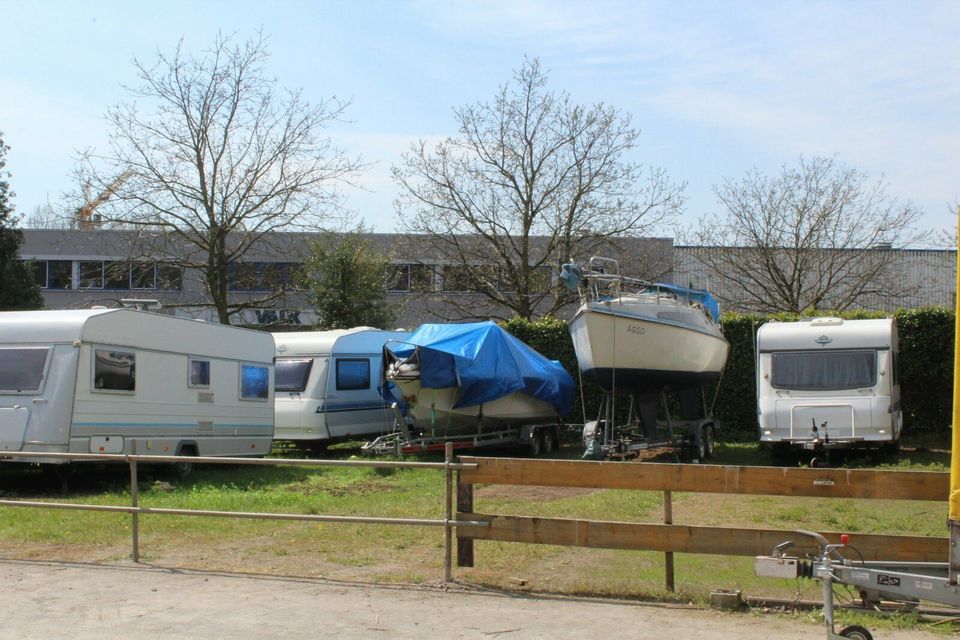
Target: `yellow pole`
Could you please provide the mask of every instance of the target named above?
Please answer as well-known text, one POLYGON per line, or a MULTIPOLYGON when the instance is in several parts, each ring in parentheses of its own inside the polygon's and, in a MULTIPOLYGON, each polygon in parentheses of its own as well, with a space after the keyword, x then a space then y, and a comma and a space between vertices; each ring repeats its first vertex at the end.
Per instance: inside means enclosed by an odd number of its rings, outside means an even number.
MULTIPOLYGON (((949 527, 953 530, 960 527, 960 375, 957 374, 960 370, 960 334, 960 263, 958 263, 956 277, 955 302, 955 340, 953 397, 952 416, 952 438, 951 475, 949 505, 949 527)), ((958 207, 957 247, 958 253, 960 259, 960 207, 958 207)))
POLYGON ((960 582, 960 206, 958 206, 957 247, 957 265, 955 299, 955 330, 954 379, 952 417, 952 438, 948 530, 949 539, 948 584, 955 586, 960 582))

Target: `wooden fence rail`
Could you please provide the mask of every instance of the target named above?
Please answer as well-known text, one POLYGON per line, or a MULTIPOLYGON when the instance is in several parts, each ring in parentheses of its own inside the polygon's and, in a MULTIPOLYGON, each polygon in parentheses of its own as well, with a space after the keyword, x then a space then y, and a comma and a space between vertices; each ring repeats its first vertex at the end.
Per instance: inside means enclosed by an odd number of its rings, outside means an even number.
MULTIPOLYGON (((603 548, 743 556, 769 555, 775 545, 790 539, 796 542, 800 552, 816 552, 814 541, 787 530, 603 521, 485 514, 473 502, 473 484, 499 484, 664 491, 666 508, 673 492, 799 496, 827 498, 918 500, 946 502, 949 490, 949 473, 671 464, 462 457, 461 461, 472 466, 458 472, 457 495, 457 520, 489 522, 486 527, 457 526, 457 565, 473 566, 473 540, 487 540, 603 548)), ((948 538, 852 533, 851 542, 867 560, 879 559, 925 562, 946 560, 948 553, 948 538)), ((672 589, 672 561, 667 555, 667 587, 672 589)), ((838 542, 841 532, 821 532, 830 542, 838 542)), ((664 508, 665 522, 672 518, 672 509, 664 508)))

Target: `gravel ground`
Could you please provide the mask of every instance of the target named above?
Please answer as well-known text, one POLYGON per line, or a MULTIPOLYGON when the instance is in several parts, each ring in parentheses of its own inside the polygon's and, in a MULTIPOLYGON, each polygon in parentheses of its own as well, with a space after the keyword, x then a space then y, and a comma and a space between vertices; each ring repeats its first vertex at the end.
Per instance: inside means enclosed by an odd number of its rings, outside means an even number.
MULTIPOLYGON (((408 639, 445 638, 522 640, 644 637, 733 639, 775 638, 779 640, 821 639, 825 627, 780 617, 736 614, 671 605, 512 595, 459 588, 441 589, 156 568, 131 564, 93 564, 0 560, 0 639, 44 638, 97 639, 217 639, 282 638, 286 640, 326 638, 353 639, 361 638, 408 639)), ((921 631, 885 631, 874 636, 890 640, 927 640, 944 637, 921 631)))

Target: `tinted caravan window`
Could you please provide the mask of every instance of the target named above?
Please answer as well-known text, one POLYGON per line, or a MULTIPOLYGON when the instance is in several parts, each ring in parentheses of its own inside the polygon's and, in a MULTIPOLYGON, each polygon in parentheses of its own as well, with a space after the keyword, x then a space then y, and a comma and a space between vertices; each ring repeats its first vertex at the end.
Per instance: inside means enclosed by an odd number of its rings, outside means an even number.
POLYGON ((0 392, 38 392, 41 387, 48 348, 5 348, 0 350, 0 392))
POLYGON ((337 390, 358 390, 370 388, 370 364, 369 359, 338 359, 336 366, 336 386, 337 390))
POLYGON ((131 392, 135 390, 135 354, 131 352, 119 351, 107 349, 95 349, 94 378, 94 389, 108 391, 127 391, 131 392))
POLYGON ((242 364, 241 367, 241 384, 240 393, 241 399, 254 400, 267 400, 269 396, 269 369, 264 366, 242 364))
POLYGON ((876 384, 877 361, 876 352, 871 350, 854 351, 785 352, 772 354, 772 386, 781 389, 806 390, 839 390, 871 387, 876 384))
POLYGON ((210 360, 189 359, 189 387, 196 387, 205 388, 210 386, 210 360))
POLYGON ((275 391, 294 392, 300 392, 304 391, 309 377, 313 362, 313 359, 288 359, 280 360, 278 359, 275 364, 275 391))

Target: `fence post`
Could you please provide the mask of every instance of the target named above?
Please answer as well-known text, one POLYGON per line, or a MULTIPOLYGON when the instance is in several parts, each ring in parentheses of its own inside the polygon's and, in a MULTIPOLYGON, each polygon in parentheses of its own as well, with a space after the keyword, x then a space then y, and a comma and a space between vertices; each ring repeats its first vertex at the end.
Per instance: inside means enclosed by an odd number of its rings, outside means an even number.
MULTIPOLYGON (((674 557, 673 552, 665 552, 665 585, 667 590, 671 592, 675 592, 674 557)), ((663 522, 668 525, 672 523, 672 492, 665 489, 663 503, 663 522)))
POLYGON ((451 464, 453 460, 453 445, 450 441, 445 444, 445 524, 444 528, 445 536, 445 558, 444 562, 445 572, 445 582, 448 583, 452 581, 452 528, 453 524, 452 515, 452 471, 451 464))
MULTIPOLYGON (((457 511, 460 513, 473 513, 473 484, 463 482, 461 476, 463 471, 458 471, 457 476, 457 511)), ((457 567, 474 567, 474 542, 473 538, 469 538, 461 537, 458 530, 457 543, 457 567)))
MULTIPOLYGON (((136 511, 131 511, 132 560, 135 564, 139 562, 139 513, 136 511)), ((138 506, 138 483, 137 460, 129 457, 131 490, 131 506, 136 509, 138 506)), ((136 440, 131 440, 131 454, 136 455, 136 440)))

